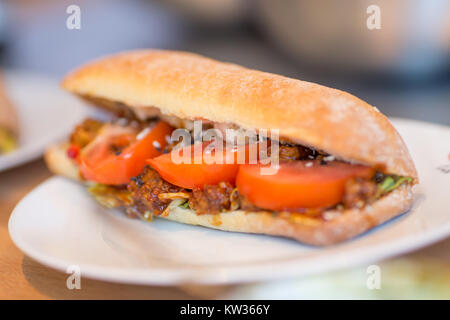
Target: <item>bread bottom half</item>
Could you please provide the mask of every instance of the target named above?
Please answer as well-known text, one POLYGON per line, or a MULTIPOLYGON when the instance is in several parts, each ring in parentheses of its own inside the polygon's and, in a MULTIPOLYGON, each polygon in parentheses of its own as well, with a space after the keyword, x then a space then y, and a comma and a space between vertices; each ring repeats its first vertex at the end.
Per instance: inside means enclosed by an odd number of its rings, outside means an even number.
MULTIPOLYGON (((217 214, 207 214, 197 215, 194 210, 178 207, 174 208, 164 215, 158 217, 182 223, 207 227, 226 231, 264 234, 291 238, 310 245, 323 246, 338 243, 354 237, 407 211, 413 203, 412 187, 408 185, 403 185, 376 201, 360 209, 350 209, 342 211, 328 210, 323 214, 328 218, 324 220, 303 214, 289 214, 266 212, 251 212, 239 210, 217 214)), ((80 181, 78 169, 74 163, 66 156, 65 145, 51 147, 46 151, 45 159, 50 170, 56 174, 80 181)))

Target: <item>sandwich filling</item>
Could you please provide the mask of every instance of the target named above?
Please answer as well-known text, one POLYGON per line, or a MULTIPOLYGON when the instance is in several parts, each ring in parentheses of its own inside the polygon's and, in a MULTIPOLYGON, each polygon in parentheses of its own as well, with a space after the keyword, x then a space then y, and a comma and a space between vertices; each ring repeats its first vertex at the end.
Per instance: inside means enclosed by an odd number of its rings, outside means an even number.
MULTIPOLYGON (((264 145, 279 144, 276 150, 277 172, 268 175, 260 173, 269 165, 258 158, 252 163, 249 156, 251 149, 260 150, 262 143, 248 141, 229 150, 222 151, 225 158, 235 160, 222 163, 207 162, 203 157, 198 161, 194 148, 194 138, 188 146, 173 138, 173 131, 180 128, 188 132, 193 130, 191 121, 170 117, 164 117, 141 121, 133 117, 118 118, 111 122, 103 122, 89 118, 75 128, 71 135, 67 155, 79 168, 81 178, 88 182, 88 191, 104 206, 110 208, 123 207, 129 215, 149 220, 158 215, 167 215, 174 206, 194 210, 198 215, 215 214, 240 210, 252 212, 267 211, 277 214, 304 214, 324 220, 326 210, 333 209, 342 212, 347 209, 367 206, 403 184, 412 182, 412 178, 385 173, 382 166, 369 166, 342 161, 322 151, 281 139, 277 141, 265 138, 264 145), (174 153, 187 154, 191 162, 174 162, 174 153), (237 163, 237 149, 244 161, 237 163)), ((241 130, 230 125, 212 123, 203 119, 202 126, 222 131, 233 128, 238 136, 241 130)), ((202 142, 201 156, 218 154, 217 149, 211 147, 211 142, 202 142)))

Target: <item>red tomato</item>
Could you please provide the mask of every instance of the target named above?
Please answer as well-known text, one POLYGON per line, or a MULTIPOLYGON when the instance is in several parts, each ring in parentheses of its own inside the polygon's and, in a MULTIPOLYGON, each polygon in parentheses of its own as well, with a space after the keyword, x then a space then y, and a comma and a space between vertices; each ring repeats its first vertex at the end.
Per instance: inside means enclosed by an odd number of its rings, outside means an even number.
POLYGON ((205 159, 210 156, 211 161, 216 152, 212 151, 206 155, 207 150, 212 146, 210 143, 204 143, 202 147, 202 154, 200 158, 194 155, 194 146, 189 146, 177 151, 176 150, 171 153, 162 155, 158 157, 148 160, 148 162, 161 176, 165 180, 177 186, 189 189, 198 188, 202 188, 206 185, 213 185, 222 182, 228 182, 234 184, 239 167, 238 161, 248 162, 250 149, 249 146, 241 147, 226 151, 224 146, 222 161, 224 163, 214 163, 205 159), (189 163, 180 163, 173 161, 173 152, 178 152, 181 156, 185 155, 188 160, 190 155, 190 159, 189 163), (245 158, 238 154, 245 150, 245 158))
POLYGON ((147 159, 160 155, 162 150, 167 145, 166 136, 171 134, 173 128, 165 122, 159 121, 153 128, 145 129, 149 131, 138 134, 133 130, 121 127, 106 128, 105 132, 101 132, 96 139, 83 149, 78 159, 82 175, 86 179, 95 181, 99 183, 113 185, 118 185, 128 183, 131 177, 138 175, 142 171, 146 164, 147 159))
POLYGON ((320 165, 320 161, 298 161, 285 163, 281 163, 278 172, 273 175, 262 175, 260 169, 264 166, 260 165, 242 165, 239 170, 236 180, 236 184, 239 191, 242 195, 246 196, 249 201, 259 207, 271 210, 281 211, 283 210, 292 211, 305 208, 319 208, 332 206, 337 204, 342 201, 346 181, 353 177, 360 177, 371 178, 375 172, 374 169, 366 166, 349 164, 338 162, 331 162, 326 165, 320 165), (306 164, 312 162, 312 166, 306 164))

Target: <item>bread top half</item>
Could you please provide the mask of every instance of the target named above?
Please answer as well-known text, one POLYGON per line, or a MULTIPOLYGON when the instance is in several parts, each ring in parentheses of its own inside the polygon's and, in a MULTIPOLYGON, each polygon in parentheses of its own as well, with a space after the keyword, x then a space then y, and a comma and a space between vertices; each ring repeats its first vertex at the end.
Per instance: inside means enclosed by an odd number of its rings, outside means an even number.
POLYGON ((246 68, 235 64, 220 62, 195 54, 183 52, 155 50, 138 50, 108 56, 87 64, 72 72, 63 79, 62 87, 87 99, 101 99, 126 105, 140 115, 154 112, 156 106, 162 114, 171 115, 184 119, 206 119, 214 122, 233 124, 245 129, 262 129, 269 130, 278 129, 280 137, 307 146, 322 150, 341 159, 366 164, 384 166, 387 173, 414 177, 417 182, 417 172, 404 142, 387 118, 374 107, 349 93, 308 82, 246 68))

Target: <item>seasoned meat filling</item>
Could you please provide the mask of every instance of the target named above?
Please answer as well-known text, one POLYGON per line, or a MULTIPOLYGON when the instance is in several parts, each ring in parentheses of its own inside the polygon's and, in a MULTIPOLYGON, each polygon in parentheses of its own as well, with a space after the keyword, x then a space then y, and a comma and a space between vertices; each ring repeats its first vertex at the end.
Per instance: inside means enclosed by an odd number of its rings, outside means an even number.
POLYGON ((316 157, 317 153, 313 150, 302 146, 294 145, 280 145, 279 150, 279 159, 282 160, 296 160, 313 159, 316 157))
MULTIPOLYGON (((153 215, 161 215, 174 199, 172 196, 187 200, 187 205, 198 214, 213 214, 240 209, 247 211, 256 212, 265 210, 254 205, 238 192, 230 183, 222 182, 216 185, 208 185, 201 189, 197 188, 192 190, 183 189, 163 180, 155 170, 147 166, 141 174, 136 177, 125 187, 116 187, 97 185, 90 192, 94 194, 99 202, 108 207, 126 207, 128 214, 142 216, 149 212, 153 215)), ((349 209, 354 208, 360 208, 376 200, 380 194, 379 186, 374 179, 353 178, 347 182, 343 201, 338 207, 349 209)), ((324 207, 315 211, 316 217, 320 217, 324 207)), ((298 213, 310 212, 312 210, 305 210, 298 213)))
MULTIPOLYGON (((182 204, 186 207, 188 206, 198 214, 213 214, 240 209, 255 212, 265 210, 256 206, 238 192, 236 188, 229 183, 221 182, 216 185, 207 185, 202 189, 197 188, 192 190, 188 190, 174 185, 162 179, 160 175, 148 165, 142 173, 132 179, 128 184, 115 187, 98 184, 90 187, 89 191, 103 204, 108 207, 126 207, 129 214, 144 216, 149 212, 153 215, 159 215, 164 212, 174 199, 179 199, 176 205, 182 204)), ((392 177, 382 174, 380 169, 373 179, 354 178, 347 181, 343 201, 336 207, 341 208, 360 208, 374 201, 383 194, 391 190, 405 181, 411 181, 403 177, 392 177)), ((328 161, 334 161, 334 157, 328 156, 323 152, 288 142, 282 142, 279 147, 279 160, 284 161, 310 160, 319 159, 321 165, 328 165, 328 161)), ((88 118, 76 127, 70 138, 71 143, 82 148, 89 144, 99 133, 104 124, 103 122, 88 118)), ((131 126, 139 130, 149 125, 150 122, 143 122, 127 119, 115 119, 118 125, 131 126)), ((162 153, 170 152, 179 142, 173 141, 166 146, 162 153)), ((120 148, 112 151, 120 152, 120 148)))
POLYGON ((167 194, 187 194, 189 197, 189 206, 199 214, 214 213, 219 213, 225 210, 230 210, 231 203, 230 196, 233 190, 232 185, 224 182, 217 185, 209 186, 205 186, 203 190, 197 188, 191 191, 175 186, 163 180, 157 172, 149 167, 146 167, 143 172, 131 181, 128 186, 128 189, 131 193, 135 208, 142 214, 150 209, 154 215, 160 215, 166 209, 173 199, 164 197, 167 194))
POLYGON ((225 182, 222 182, 217 185, 206 185, 202 190, 197 188, 192 190, 192 194, 189 200, 189 206, 199 214, 218 213, 230 209, 231 201, 230 197, 233 190, 233 186, 229 183, 225 182))
POLYGON ((104 123, 90 118, 86 118, 81 124, 77 125, 70 137, 70 143, 76 145, 81 148, 85 147, 87 145, 92 141, 93 141, 102 127, 104 123))
POLYGON ((378 191, 378 186, 374 180, 370 180, 359 178, 355 178, 348 180, 345 187, 345 191, 343 200, 343 204, 345 208, 362 208, 366 204, 372 201, 376 198, 378 191))
POLYGON ((130 192, 137 210, 142 213, 148 210, 152 210, 154 215, 160 215, 172 201, 172 199, 161 199, 158 195, 166 193, 176 193, 185 191, 184 189, 171 184, 162 179, 156 171, 147 166, 141 174, 131 180, 128 186, 130 192))

